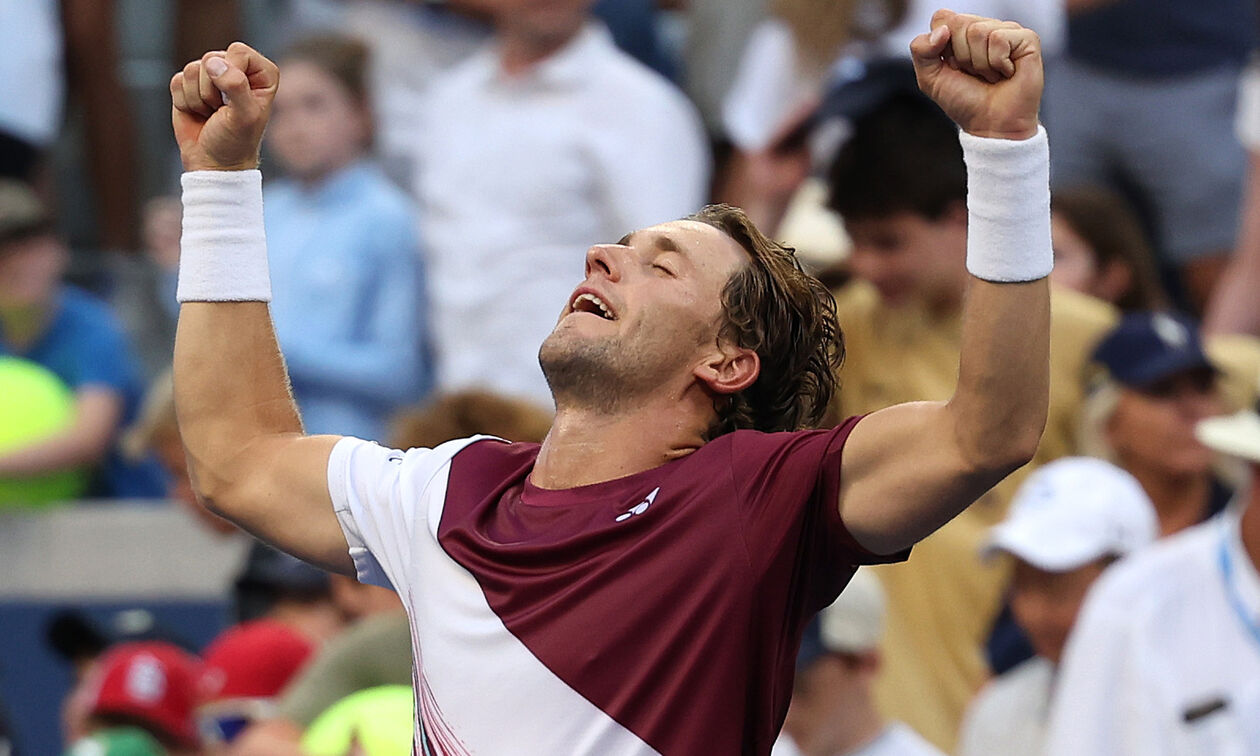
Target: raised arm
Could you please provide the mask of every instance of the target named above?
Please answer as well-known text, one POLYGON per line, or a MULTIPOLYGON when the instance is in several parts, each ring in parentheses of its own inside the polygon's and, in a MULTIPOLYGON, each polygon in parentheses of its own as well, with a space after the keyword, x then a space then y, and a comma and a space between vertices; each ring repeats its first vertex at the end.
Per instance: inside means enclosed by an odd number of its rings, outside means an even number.
POLYGON ((1014 24, 940 11, 933 18, 932 33, 919 36, 911 45, 920 86, 967 133, 961 136, 968 165, 968 269, 973 273, 964 306, 958 386, 950 401, 903 404, 876 412, 857 424, 846 445, 842 465, 841 516, 860 544, 877 553, 893 553, 925 537, 1034 455, 1045 425, 1048 405, 1049 303, 1047 277, 1052 263, 1049 224, 1048 158, 1037 118, 1044 74, 1037 35, 1014 24))
POLYGON ((172 78, 172 121, 184 166, 184 227, 181 256, 180 310, 174 358, 175 402, 194 490, 206 507, 277 547, 326 568, 348 574, 354 573, 345 538, 334 513, 327 485, 327 464, 336 436, 305 437, 266 305, 269 294, 262 229, 260 180, 257 173, 259 146, 278 82, 278 68, 245 44, 235 43, 224 52, 209 53, 172 78))

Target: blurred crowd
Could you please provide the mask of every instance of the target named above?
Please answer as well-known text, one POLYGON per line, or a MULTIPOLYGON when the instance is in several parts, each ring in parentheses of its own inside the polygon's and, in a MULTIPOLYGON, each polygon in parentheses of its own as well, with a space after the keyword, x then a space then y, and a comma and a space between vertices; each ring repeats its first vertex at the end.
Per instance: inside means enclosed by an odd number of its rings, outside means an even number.
MULTIPOLYGON (((908 40, 927 29, 937 3, 912 0, 0 0, 0 339, 0 511, 174 501, 221 538, 249 538, 199 507, 192 495, 170 388, 179 243, 178 156, 161 106, 169 76, 189 60, 243 38, 280 63, 282 78, 264 148, 264 204, 273 290, 272 316, 307 432, 353 435, 408 449, 480 433, 536 443, 547 433, 552 403, 536 354, 583 270, 586 248, 720 201, 739 205, 834 290, 847 352, 832 421, 908 401, 949 399, 957 377, 966 271, 967 179, 956 127, 915 87, 908 40)), ((922 543, 905 564, 867 567, 807 631, 779 754, 878 756, 892 754, 1260 754, 1260 347, 1260 62, 1260 15, 1253 0, 956 0, 951 9, 1021 22, 1041 34, 1048 73, 1042 117, 1051 140, 1054 256, 1049 421, 1036 459, 922 543)), ((48 641, 76 673, 60 717, 70 754, 410 754, 412 717, 410 638, 402 605, 391 592, 338 578, 255 544, 230 599, 238 622, 201 650, 131 614, 104 628, 69 610, 48 626, 48 641)), ((0 701, 0 756, 11 756, 22 722, 6 723, 0 701)))

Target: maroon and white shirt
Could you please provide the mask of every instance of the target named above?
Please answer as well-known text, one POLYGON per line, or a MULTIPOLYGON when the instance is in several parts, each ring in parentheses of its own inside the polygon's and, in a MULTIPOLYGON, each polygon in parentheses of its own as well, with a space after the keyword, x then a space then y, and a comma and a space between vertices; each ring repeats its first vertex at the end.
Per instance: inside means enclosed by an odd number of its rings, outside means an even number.
POLYGON ((565 490, 543 490, 529 482, 539 446, 479 437, 403 452, 348 437, 335 446, 329 464, 329 489, 361 581, 395 587, 410 616, 417 704, 416 751, 447 756, 473 754, 641 756, 647 754, 768 754, 787 711, 800 636, 810 617, 837 596, 859 564, 905 558, 872 556, 853 541, 838 515, 840 456, 856 418, 832 430, 769 434, 741 431, 721 436, 684 458, 621 479, 565 490))

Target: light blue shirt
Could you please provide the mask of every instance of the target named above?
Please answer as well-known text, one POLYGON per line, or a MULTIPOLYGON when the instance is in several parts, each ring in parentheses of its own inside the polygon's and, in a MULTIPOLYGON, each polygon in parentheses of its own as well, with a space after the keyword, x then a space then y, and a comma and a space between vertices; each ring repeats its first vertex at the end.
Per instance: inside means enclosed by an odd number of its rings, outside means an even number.
POLYGON ((271 308, 278 339, 290 370, 294 392, 308 432, 350 435, 372 440, 384 440, 391 414, 401 406, 419 401, 431 387, 423 275, 412 202, 372 163, 357 162, 312 187, 286 180, 270 182, 263 193, 273 292, 271 308))

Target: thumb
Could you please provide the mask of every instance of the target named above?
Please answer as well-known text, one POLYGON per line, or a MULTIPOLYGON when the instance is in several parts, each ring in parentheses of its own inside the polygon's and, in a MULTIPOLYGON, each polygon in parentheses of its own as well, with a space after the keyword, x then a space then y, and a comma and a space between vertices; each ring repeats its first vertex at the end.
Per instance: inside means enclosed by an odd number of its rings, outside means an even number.
POLYGON ((921 83, 926 79, 934 78, 945 65, 942 57, 948 46, 951 36, 951 31, 949 26, 943 24, 938 26, 929 33, 920 34, 913 39, 910 45, 910 49, 914 67, 921 83))
POLYGON ((250 95, 250 83, 245 73, 222 57, 212 56, 204 61, 203 68, 216 88, 222 93, 226 109, 231 116, 249 121, 257 117, 258 106, 250 95))

